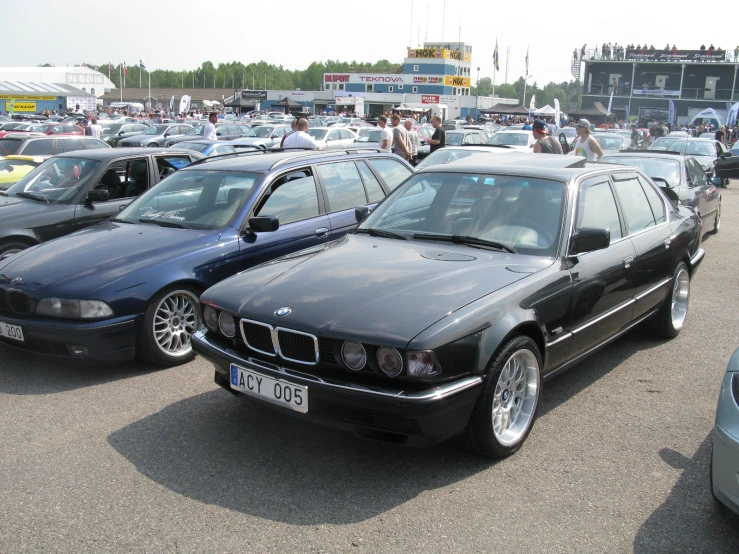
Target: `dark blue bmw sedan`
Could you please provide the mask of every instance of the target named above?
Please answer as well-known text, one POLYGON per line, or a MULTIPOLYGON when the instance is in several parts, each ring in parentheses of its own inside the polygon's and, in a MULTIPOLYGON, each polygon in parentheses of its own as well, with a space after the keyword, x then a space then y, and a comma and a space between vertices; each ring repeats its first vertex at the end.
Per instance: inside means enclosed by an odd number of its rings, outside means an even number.
POLYGON ((224 159, 207 159, 175 173, 133 201, 115 217, 99 225, 23 251, 0 262, 0 344, 68 359, 103 361, 131 360, 137 353, 151 361, 168 366, 192 359, 191 335, 202 327, 198 299, 204 289, 238 272, 271 259, 338 238, 357 225, 355 207, 376 204, 413 172, 409 165, 390 153, 350 151, 257 152, 224 159))

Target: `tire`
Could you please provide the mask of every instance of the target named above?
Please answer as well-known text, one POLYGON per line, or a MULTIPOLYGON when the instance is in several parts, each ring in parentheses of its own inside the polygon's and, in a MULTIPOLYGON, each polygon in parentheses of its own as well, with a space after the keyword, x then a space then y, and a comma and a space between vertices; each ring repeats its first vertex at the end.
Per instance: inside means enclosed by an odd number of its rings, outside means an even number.
POLYGON ((474 408, 464 436, 468 448, 484 457, 501 458, 509 456, 520 448, 533 427, 542 387, 541 373, 542 361, 538 346, 529 336, 518 335, 509 339, 499 348, 486 371, 483 388, 474 408), (511 411, 517 408, 514 415, 511 424, 511 411))
POLYGON ((159 365, 172 366, 189 362, 195 355, 190 342, 191 335, 201 327, 201 321, 199 303, 199 292, 188 286, 174 286, 162 291, 152 298, 144 315, 144 321, 139 331, 136 348, 141 357, 159 365))
POLYGON ((8 240, 10 241, 0 242, 0 260, 17 253, 32 246, 26 242, 15 240, 8 240))
POLYGON ((688 314, 690 290, 690 275, 687 266, 684 262, 679 262, 674 272, 669 293, 653 321, 652 329, 658 336, 666 338, 673 338, 677 336, 683 327, 688 314))
POLYGON ((146 145, 149 147, 154 147, 152 148, 159 147, 159 145, 157 143, 153 142, 146 145))
POLYGON ((714 227, 710 233, 710 234, 714 235, 718 233, 720 229, 721 217, 721 200, 719 200, 715 217, 714 223, 714 227))

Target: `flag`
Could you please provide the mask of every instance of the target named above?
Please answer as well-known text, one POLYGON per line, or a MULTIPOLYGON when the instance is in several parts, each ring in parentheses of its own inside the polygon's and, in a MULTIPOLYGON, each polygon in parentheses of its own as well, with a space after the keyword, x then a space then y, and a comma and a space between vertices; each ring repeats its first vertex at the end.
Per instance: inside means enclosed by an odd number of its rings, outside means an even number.
POLYGON ((614 91, 612 90, 609 101, 608 110, 607 108, 607 113, 606 117, 610 116, 611 114, 612 103, 613 97, 613 93, 614 91))
POLYGON ((730 108, 728 113, 726 122, 727 126, 732 127, 736 124, 737 118, 738 113, 739 115, 739 101, 730 108))
POLYGON ((529 49, 527 46, 527 52, 525 60, 526 68, 526 75, 528 78, 529 72, 529 49))
POLYGON ((140 62, 139 65, 141 69, 146 70, 146 67, 141 59, 140 58, 140 62))
POLYGON ((172 111, 173 109, 175 98, 174 94, 173 96, 172 94, 169 105, 169 110, 172 111))
POLYGON ((499 53, 497 39, 496 40, 496 41, 494 53, 493 57, 495 70, 499 72, 499 53))
POLYGON ((128 70, 125 60, 123 63, 123 68, 125 76, 128 76, 128 70))
POLYGON ((534 114, 534 112, 536 108, 535 103, 535 93, 531 98, 530 102, 529 111, 529 118, 533 120, 534 114))
POLYGON ((668 120, 670 124, 671 125, 675 125, 676 121, 676 108, 673 100, 669 100, 669 109, 668 120))
POLYGON ((556 98, 554 99, 555 119, 555 124, 557 128, 559 128, 561 124, 561 112, 559 100, 556 98))

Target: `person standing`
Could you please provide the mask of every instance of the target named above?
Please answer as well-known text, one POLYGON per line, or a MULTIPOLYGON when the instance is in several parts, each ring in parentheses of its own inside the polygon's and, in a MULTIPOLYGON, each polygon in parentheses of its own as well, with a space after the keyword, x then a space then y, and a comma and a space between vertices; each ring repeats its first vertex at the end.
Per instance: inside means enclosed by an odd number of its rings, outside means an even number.
POLYGON ((559 142, 552 137, 545 122, 541 120, 535 120, 532 129, 533 137, 537 140, 533 147, 533 153, 559 154, 563 154, 562 148, 559 142))
POLYGON ((295 132, 288 135, 283 142, 283 148, 299 148, 317 150, 321 150, 314 138, 307 133, 310 124, 306 118, 300 118, 297 122, 295 132))
POLYGON ((203 136, 204 140, 217 140, 217 135, 216 131, 215 124, 218 120, 218 112, 211 112, 209 115, 209 119, 207 124, 205 125, 204 132, 203 136))
POLYGON ((101 125, 99 125, 96 117, 92 117, 91 121, 91 125, 89 127, 90 135, 95 138, 100 139, 103 133, 103 129, 101 125))
POLYGON ((432 125, 435 130, 431 138, 427 140, 430 146, 430 154, 441 148, 445 147, 445 130, 441 126, 442 120, 438 115, 432 116, 432 125))
POLYGON ((419 143, 419 137, 417 131, 413 130, 413 124, 411 119, 407 119, 404 123, 406 129, 408 134, 408 137, 411 148, 411 164, 415 166, 417 162, 416 163, 416 159, 418 151, 419 143))
POLYGON ((409 140, 407 131, 405 127, 400 125, 400 117, 398 114, 394 114, 391 119, 393 126, 392 130, 393 136, 393 153, 408 161, 412 158, 412 153, 409 147, 409 140))
POLYGON ((285 134, 282 139, 280 145, 281 148, 284 148, 284 144, 287 137, 291 135, 297 131, 297 127, 298 119, 296 118, 291 121, 291 131, 285 134))
POLYGON ((590 122, 586 119, 580 119, 577 124, 576 129, 577 133, 577 137, 574 142, 573 149, 570 153, 579 156, 583 156, 589 161, 596 161, 604 154, 598 142, 591 135, 590 122))
POLYGON ((382 130, 379 141, 381 151, 391 152, 391 149, 393 141, 393 135, 391 129, 387 125, 387 117, 382 114, 378 116, 378 126, 382 130))

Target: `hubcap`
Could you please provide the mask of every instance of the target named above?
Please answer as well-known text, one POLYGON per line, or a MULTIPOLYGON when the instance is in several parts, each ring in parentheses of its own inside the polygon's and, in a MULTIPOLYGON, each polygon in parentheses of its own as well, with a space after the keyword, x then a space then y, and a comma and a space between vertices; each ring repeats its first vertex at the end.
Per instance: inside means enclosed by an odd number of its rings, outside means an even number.
POLYGON ((154 338, 160 350, 168 356, 177 357, 185 356, 191 352, 191 336, 199 327, 198 299, 188 291, 174 291, 161 300, 154 314, 154 338))
POLYGON ((492 419, 495 438, 504 446, 509 446, 517 443, 525 435, 532 423, 537 404, 539 387, 539 369, 538 362, 534 354, 528 350, 519 350, 510 356, 499 375, 495 390, 492 407, 492 419))
POLYGON ((672 325, 675 330, 680 330, 684 323, 687 314, 689 302, 690 286, 689 275, 686 269, 682 268, 676 277, 673 285, 672 294, 671 309, 672 325))

